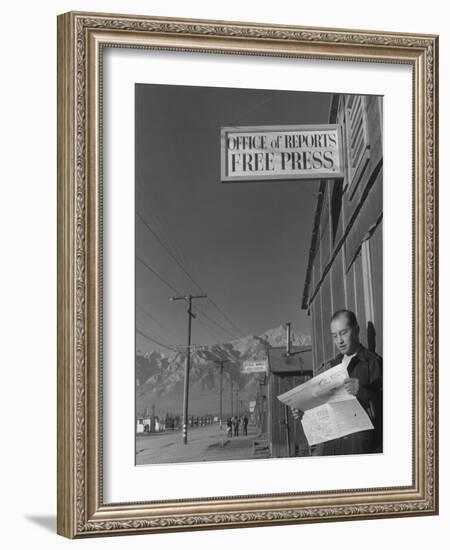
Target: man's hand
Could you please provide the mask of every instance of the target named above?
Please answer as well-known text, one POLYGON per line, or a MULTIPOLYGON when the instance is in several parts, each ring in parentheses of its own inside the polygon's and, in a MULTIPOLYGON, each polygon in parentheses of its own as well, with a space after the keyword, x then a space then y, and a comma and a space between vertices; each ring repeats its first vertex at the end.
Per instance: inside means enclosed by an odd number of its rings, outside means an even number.
POLYGON ((303 411, 293 407, 291 407, 291 409, 294 419, 299 420, 301 421, 303 417, 304 413, 303 411))
POLYGON ((359 390, 359 380, 355 378, 347 378, 344 382, 344 387, 349 394, 355 396, 356 396, 359 390))

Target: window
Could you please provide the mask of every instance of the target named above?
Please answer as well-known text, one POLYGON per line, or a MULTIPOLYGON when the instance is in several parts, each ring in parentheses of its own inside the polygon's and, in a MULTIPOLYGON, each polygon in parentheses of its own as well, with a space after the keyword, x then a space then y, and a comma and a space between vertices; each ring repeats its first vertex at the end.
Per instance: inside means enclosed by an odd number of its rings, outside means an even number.
POLYGON ((331 201, 331 212, 332 234, 332 242, 334 246, 342 209, 343 183, 341 180, 336 180, 334 183, 332 192, 331 201))
POLYGON ((347 156, 348 178, 348 191, 351 199, 366 168, 370 157, 370 148, 368 136, 366 105, 366 98, 363 96, 346 96, 345 104, 347 156))

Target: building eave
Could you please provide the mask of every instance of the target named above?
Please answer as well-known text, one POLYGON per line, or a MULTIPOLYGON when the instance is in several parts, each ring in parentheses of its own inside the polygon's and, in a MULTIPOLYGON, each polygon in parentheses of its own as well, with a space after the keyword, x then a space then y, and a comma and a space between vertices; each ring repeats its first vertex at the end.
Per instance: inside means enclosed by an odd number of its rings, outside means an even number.
MULTIPOLYGON (((301 309, 309 309, 309 298, 313 264, 317 248, 320 222, 324 199, 327 180, 321 180, 319 188, 317 204, 314 219, 310 248, 303 292, 301 309)), ((333 94, 330 106, 329 123, 335 123, 336 119, 340 94, 333 94)))

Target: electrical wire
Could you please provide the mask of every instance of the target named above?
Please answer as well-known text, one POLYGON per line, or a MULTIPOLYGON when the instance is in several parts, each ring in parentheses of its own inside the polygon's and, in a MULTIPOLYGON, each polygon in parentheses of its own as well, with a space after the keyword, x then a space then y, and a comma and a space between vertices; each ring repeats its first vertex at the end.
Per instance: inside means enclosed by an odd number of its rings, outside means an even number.
MULTIPOLYGON (((175 287, 165 280, 159 273, 140 257, 136 255, 136 259, 143 265, 153 274, 164 284, 179 296, 185 295, 175 287)), ((227 329, 210 317, 202 310, 195 306, 192 306, 192 309, 202 315, 212 323, 218 327, 223 331, 235 339, 236 335, 230 333, 227 329)))
MULTIPOLYGON (((194 285, 196 286, 200 293, 208 295, 208 294, 196 280, 191 275, 176 255, 164 242, 161 238, 146 220, 140 212, 136 211, 137 216, 148 230, 155 238, 160 245, 164 248, 167 253, 175 262, 178 266, 194 285)), ((212 305, 216 308, 223 317, 235 331, 243 336, 246 334, 238 327, 236 325, 210 296, 207 296, 212 305)))
POLYGON ((152 273, 164 284, 169 287, 172 291, 179 295, 184 295, 181 292, 168 282, 153 268, 146 263, 143 259, 136 255, 136 259, 143 265, 152 273))
POLYGON ((152 342, 168 350, 176 352, 179 351, 174 347, 169 346, 171 345, 167 345, 153 338, 138 328, 136 328, 136 333, 140 334, 142 336, 152 342))
POLYGON ((169 333, 176 338, 178 338, 178 336, 170 329, 163 324, 155 317, 148 312, 148 311, 138 304, 137 303, 137 308, 146 316, 150 319, 152 320, 165 331, 169 333))

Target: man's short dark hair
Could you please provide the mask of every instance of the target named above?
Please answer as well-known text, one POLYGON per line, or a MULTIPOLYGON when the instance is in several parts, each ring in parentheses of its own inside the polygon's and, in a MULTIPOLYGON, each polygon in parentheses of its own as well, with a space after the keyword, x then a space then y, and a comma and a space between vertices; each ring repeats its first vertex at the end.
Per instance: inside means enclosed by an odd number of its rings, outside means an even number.
POLYGON ((341 316, 343 315, 347 317, 348 322, 349 326, 353 328, 358 326, 358 322, 355 314, 353 311, 345 309, 341 309, 341 310, 336 311, 332 316, 330 320, 330 324, 336 319, 341 316))

